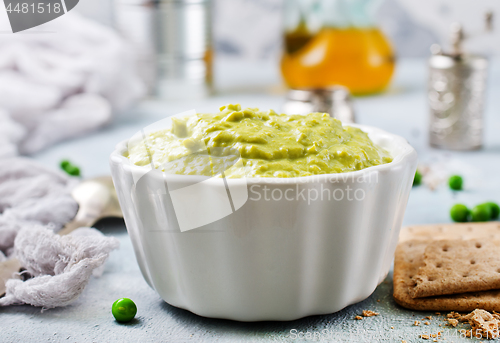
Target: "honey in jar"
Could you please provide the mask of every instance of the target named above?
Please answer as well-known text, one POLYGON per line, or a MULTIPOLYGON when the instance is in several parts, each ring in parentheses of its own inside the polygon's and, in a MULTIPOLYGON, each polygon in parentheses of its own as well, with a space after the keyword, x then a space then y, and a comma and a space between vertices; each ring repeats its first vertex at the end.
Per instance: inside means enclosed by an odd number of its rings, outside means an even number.
POLYGON ((395 63, 393 50, 388 40, 380 30, 374 25, 366 25, 362 26, 348 25, 338 26, 325 24, 311 32, 305 20, 301 19, 297 26, 291 30, 285 30, 284 39, 284 51, 281 63, 282 75, 290 88, 324 88, 339 85, 347 87, 353 94, 358 95, 377 93, 385 89, 389 83, 394 70, 395 63))

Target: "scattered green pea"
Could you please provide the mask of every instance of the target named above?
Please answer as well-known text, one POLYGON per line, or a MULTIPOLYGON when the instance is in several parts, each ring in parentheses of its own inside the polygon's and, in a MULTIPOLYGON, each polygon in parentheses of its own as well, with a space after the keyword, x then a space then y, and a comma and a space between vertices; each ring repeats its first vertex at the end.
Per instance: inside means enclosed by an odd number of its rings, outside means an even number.
POLYGON ((68 174, 74 176, 80 176, 80 168, 74 165, 69 161, 67 160, 62 160, 60 164, 61 169, 65 171, 68 174))
POLYGON ((451 208, 450 213, 450 215, 453 221, 458 222, 466 222, 468 219, 470 212, 466 205, 460 204, 456 204, 451 208))
POLYGON ((463 186, 463 180, 461 176, 457 175, 454 175, 450 177, 448 183, 449 183, 449 187, 453 190, 458 191, 462 190, 463 186))
POLYGON ((128 322, 132 320, 135 316, 137 312, 137 308, 135 304, 131 299, 127 298, 120 298, 113 303, 112 308, 112 313, 115 319, 119 322, 128 322))
POLYGON ((491 209, 488 205, 484 204, 481 204, 474 207, 471 212, 471 218, 473 222, 485 222, 491 220, 492 213, 491 209))
POLYGON ((77 167, 73 165, 69 165, 65 170, 69 175, 76 176, 80 176, 80 169, 77 167))
POLYGON ((494 202, 487 202, 482 205, 484 205, 489 207, 491 212, 491 220, 495 220, 499 218, 500 214, 500 208, 498 204, 494 202))
POLYGON ((71 163, 67 160, 62 160, 64 161, 61 161, 60 165, 61 169, 65 170, 71 163))
POLYGON ((422 174, 417 170, 416 170, 413 182, 413 186, 417 186, 421 184, 422 178, 422 174))

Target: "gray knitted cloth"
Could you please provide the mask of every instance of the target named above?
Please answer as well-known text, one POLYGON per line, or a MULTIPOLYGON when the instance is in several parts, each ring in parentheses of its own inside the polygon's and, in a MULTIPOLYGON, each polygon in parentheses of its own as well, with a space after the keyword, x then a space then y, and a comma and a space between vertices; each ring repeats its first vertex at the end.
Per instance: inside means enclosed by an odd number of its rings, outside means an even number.
POLYGON ((0 306, 15 304, 29 304, 46 308, 64 306, 75 300, 82 292, 92 274, 97 275, 102 272, 102 266, 111 251, 119 246, 116 238, 106 237, 96 230, 89 228, 81 228, 66 236, 59 236, 54 234, 75 216, 78 206, 69 193, 77 181, 60 172, 48 169, 29 159, 16 157, 12 158, 0 159, 0 261, 15 257, 19 259, 21 263, 32 278, 25 281, 14 279, 8 280, 6 295, 0 299, 0 306))

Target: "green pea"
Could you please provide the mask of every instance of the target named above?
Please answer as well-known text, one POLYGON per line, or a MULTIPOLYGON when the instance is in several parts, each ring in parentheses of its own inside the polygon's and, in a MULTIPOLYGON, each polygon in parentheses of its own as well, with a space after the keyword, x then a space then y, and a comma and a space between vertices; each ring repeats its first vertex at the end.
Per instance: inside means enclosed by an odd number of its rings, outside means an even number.
POLYGON ((462 190, 463 184, 463 180, 461 176, 457 175, 454 175, 450 177, 448 182, 451 189, 457 191, 462 190))
POLYGON ((80 169, 77 167, 73 165, 69 165, 65 170, 69 175, 76 176, 80 176, 80 169))
POLYGON ((456 204, 451 208, 450 213, 450 215, 453 221, 458 222, 466 222, 468 219, 470 212, 466 205, 460 204, 456 204))
POLYGON ((417 186, 421 184, 422 178, 422 174, 417 170, 416 170, 413 182, 413 186, 417 186))
POLYGON ((500 214, 500 208, 498 204, 494 202, 487 202, 483 204, 481 204, 489 207, 491 212, 491 218, 489 219, 495 220, 499 218, 500 214))
POLYGON ((74 176, 80 176, 80 168, 74 165, 68 160, 62 160, 60 164, 61 169, 62 169, 68 174, 74 176))
POLYGON ((61 169, 66 170, 66 169, 71 163, 67 160, 62 160, 60 164, 61 169))
POLYGON ((477 222, 485 222, 491 220, 492 213, 491 209, 488 205, 482 204, 476 206, 472 209, 471 214, 472 221, 477 222))
POLYGON ((118 322, 128 322, 132 320, 135 316, 137 312, 137 308, 135 304, 131 299, 127 298, 120 298, 113 303, 112 308, 112 313, 115 318, 118 322))

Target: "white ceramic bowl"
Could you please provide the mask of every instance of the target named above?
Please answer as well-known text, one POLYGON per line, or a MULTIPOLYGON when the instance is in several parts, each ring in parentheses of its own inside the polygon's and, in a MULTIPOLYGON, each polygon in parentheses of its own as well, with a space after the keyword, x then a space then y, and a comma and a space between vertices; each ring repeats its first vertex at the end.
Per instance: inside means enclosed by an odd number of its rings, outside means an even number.
POLYGON ((354 125, 367 132, 372 140, 389 151, 394 158, 393 162, 354 172, 284 179, 274 178, 226 179, 228 193, 220 192, 220 177, 205 180, 199 203, 196 199, 173 197, 175 191, 194 184, 191 176, 165 175, 157 170, 133 165, 123 156, 127 149, 127 142, 119 143, 110 158, 112 175, 128 229, 142 273, 147 282, 168 303, 203 316, 246 321, 275 320, 292 320, 311 315, 333 313, 368 297, 385 278, 390 268, 417 164, 417 154, 404 138, 371 127, 354 125), (245 202, 233 205, 229 215, 213 220, 204 220, 211 215, 202 209, 216 207, 230 193, 236 201, 242 190, 249 195, 245 202), (180 225, 187 212, 187 217, 204 226, 182 232, 180 225), (213 199, 208 205, 205 199, 213 199))

